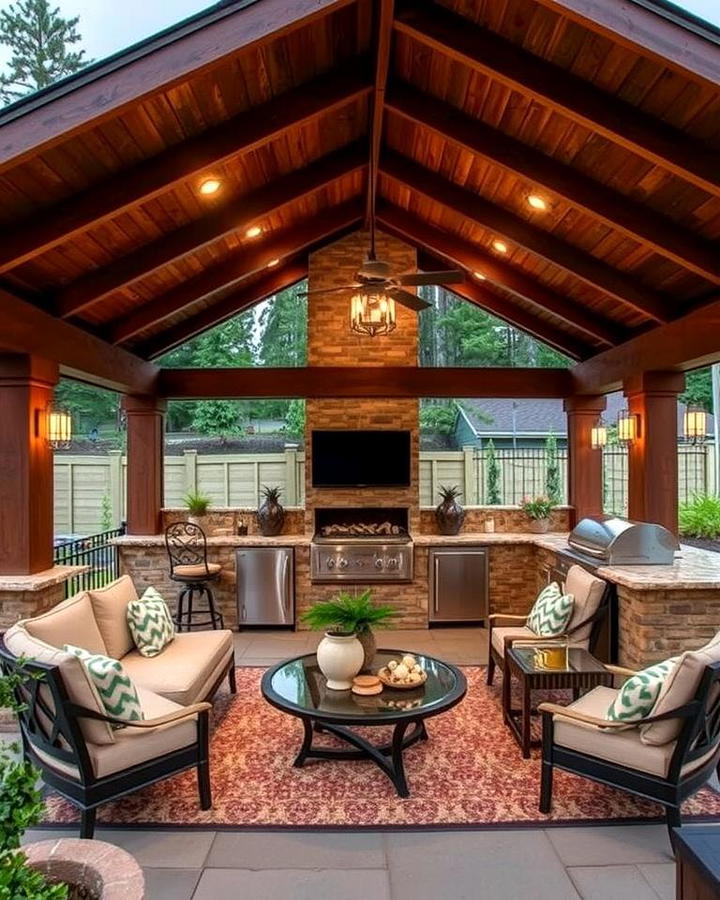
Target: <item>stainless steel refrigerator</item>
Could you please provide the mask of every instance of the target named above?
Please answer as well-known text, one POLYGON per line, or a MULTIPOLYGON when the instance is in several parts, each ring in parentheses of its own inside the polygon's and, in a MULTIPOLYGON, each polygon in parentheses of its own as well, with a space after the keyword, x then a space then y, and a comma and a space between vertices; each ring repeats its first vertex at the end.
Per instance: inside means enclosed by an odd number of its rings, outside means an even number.
POLYGON ((294 552, 292 547, 253 547, 236 550, 236 557, 238 621, 240 629, 246 625, 294 625, 294 552))

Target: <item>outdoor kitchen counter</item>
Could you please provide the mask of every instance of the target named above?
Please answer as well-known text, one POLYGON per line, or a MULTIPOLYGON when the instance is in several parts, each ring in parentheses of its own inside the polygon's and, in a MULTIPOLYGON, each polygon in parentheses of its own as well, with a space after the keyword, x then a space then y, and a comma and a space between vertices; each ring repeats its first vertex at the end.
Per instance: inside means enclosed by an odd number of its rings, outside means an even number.
MULTIPOLYGON (((208 549, 232 547, 283 546, 300 546, 310 544, 311 537, 301 534, 283 534, 272 537, 267 537, 257 534, 243 535, 214 535, 207 538, 208 549)), ((122 535, 111 542, 121 547, 160 547, 165 548, 165 535, 160 534, 156 535, 122 535)))

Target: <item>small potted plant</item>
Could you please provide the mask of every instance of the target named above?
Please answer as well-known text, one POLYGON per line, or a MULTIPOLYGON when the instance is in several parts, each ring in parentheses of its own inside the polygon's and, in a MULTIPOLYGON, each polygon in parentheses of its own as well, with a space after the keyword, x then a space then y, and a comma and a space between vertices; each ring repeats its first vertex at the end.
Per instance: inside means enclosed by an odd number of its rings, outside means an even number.
POLYGON ((457 485, 449 487, 440 485, 439 492, 442 502, 436 507, 435 514, 436 520, 440 533, 444 535, 455 535, 459 533, 465 518, 465 510, 456 499, 462 494, 457 485))
POLYGON ((330 653, 327 646, 323 646, 326 640, 330 646, 337 646, 337 636, 352 636, 362 646, 363 654, 359 668, 352 673, 351 678, 361 670, 370 670, 376 651, 376 643, 373 628, 387 626, 392 618, 397 615, 397 610, 392 606, 375 604, 372 599, 372 593, 369 589, 358 595, 342 592, 333 600, 317 602, 301 619, 315 630, 326 630, 326 635, 318 648, 318 663, 324 675, 323 658, 330 653))
POLYGON ((520 507, 530 520, 528 526, 530 531, 534 533, 544 533, 548 531, 550 526, 550 518, 553 507, 552 501, 547 496, 540 496, 533 498, 525 498, 520 507))
POLYGON ((188 511, 188 521, 201 527, 203 518, 205 517, 211 504, 211 500, 208 496, 196 491, 189 491, 182 500, 188 511))
POLYGON ((275 536, 281 533, 285 519, 285 511, 279 501, 281 490, 278 486, 273 487, 263 486, 261 492, 264 499, 257 512, 258 525, 261 532, 264 536, 275 536))

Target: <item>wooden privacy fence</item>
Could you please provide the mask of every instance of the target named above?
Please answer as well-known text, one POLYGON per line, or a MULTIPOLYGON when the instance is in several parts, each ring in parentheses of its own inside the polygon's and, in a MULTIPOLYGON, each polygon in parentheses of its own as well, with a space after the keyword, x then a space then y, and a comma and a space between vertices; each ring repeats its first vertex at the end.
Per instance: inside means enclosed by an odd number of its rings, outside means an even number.
MULTIPOLYGON (((247 454, 201 454, 189 449, 181 455, 165 457, 165 502, 167 506, 181 506, 184 495, 192 489, 207 494, 215 506, 252 507, 258 504, 262 485, 279 485, 283 501, 287 506, 304 505, 304 452, 289 444, 283 452, 247 454)), ((55 534, 89 534, 117 526, 125 517, 126 460, 119 450, 106 455, 88 456, 57 454, 55 460, 55 534)), ((487 454, 484 450, 468 446, 460 451, 421 451, 419 463, 420 506, 436 506, 440 485, 459 485, 465 505, 483 505, 489 503, 487 454)), ((544 493, 546 489, 547 461, 544 448, 495 449, 501 504, 515 504, 526 496, 544 493)), ((681 502, 697 493, 715 493, 713 444, 678 447, 679 495, 681 502)), ((622 515, 627 512, 627 452, 619 447, 608 447, 604 455, 604 502, 606 511, 622 515)), ((567 455, 565 449, 558 449, 557 456, 561 503, 567 502, 567 455)))

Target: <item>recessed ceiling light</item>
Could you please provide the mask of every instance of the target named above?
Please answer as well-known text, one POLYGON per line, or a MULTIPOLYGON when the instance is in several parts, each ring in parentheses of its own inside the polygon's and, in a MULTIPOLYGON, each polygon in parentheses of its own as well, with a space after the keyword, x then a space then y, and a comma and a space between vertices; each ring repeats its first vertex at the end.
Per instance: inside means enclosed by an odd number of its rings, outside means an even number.
POLYGON ((474 277, 479 280, 486 280, 486 277, 482 272, 478 271, 474 271, 473 274, 474 277))
POLYGON ((278 265, 280 261, 278 258, 275 258, 268 262, 267 267, 270 268, 274 267, 278 265))
POLYGON ((504 253, 508 253, 508 245, 502 240, 497 239, 492 241, 492 246, 497 252, 504 253))
POLYGON ((216 193, 220 189, 221 185, 220 179, 210 178, 203 181, 200 185, 199 190, 202 195, 211 195, 216 193))
POLYGON ((530 207, 536 210, 542 211, 546 211, 548 207, 547 201, 542 197, 536 194, 531 194, 527 197, 527 201, 530 207))
POLYGON ((262 232, 262 228, 259 226, 252 226, 246 230, 245 235, 248 238, 254 238, 259 236, 262 232))

